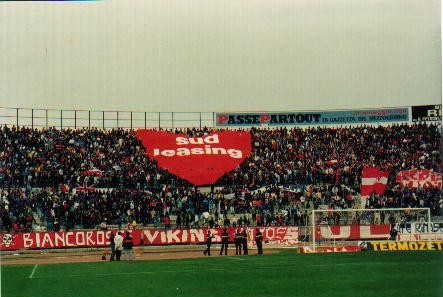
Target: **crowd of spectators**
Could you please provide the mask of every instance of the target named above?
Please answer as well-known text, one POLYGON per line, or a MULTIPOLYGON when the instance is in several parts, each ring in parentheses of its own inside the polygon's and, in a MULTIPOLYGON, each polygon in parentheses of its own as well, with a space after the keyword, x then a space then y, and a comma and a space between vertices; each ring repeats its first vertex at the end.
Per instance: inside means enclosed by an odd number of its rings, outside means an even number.
MULTIPOLYGON (((185 181, 159 168, 155 161, 149 159, 139 139, 135 138, 134 131, 118 129, 109 130, 89 129, 35 129, 2 126, 0 137, 0 164, 1 216, 3 228, 29 230, 35 222, 34 214, 38 213, 48 229, 73 228, 78 225, 90 228, 102 223, 123 224, 134 221, 139 224, 163 224, 172 215, 177 217, 176 225, 193 226, 203 218, 207 224, 219 225, 234 224, 307 224, 307 210, 325 205, 331 208, 430 207, 434 215, 441 215, 443 208, 441 189, 429 188, 401 188, 395 181, 396 174, 403 169, 428 169, 442 173, 441 151, 441 130, 440 126, 419 124, 410 125, 402 124, 387 126, 368 126, 333 128, 251 128, 252 142, 252 153, 238 168, 226 174, 205 194, 185 181), (391 172, 385 195, 372 195, 364 205, 360 205, 359 192, 362 171, 363 167, 374 167, 391 172), (96 188, 72 193, 72 189, 85 186, 96 188), (84 174, 90 169, 99 169, 101 174, 84 174)), ((211 128, 174 130, 192 136, 199 136, 212 132, 211 128)))

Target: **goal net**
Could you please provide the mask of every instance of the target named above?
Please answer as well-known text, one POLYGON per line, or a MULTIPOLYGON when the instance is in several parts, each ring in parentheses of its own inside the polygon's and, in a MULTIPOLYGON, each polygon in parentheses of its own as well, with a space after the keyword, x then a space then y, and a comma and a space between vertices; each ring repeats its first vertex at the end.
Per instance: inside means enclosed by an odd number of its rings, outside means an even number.
POLYGON ((312 225, 312 242, 313 250, 320 246, 331 246, 352 244, 356 244, 360 241, 375 241, 386 240, 409 241, 432 240, 441 240, 443 235, 435 231, 432 224, 429 208, 387 208, 383 209, 346 209, 334 210, 330 209, 320 210, 313 210, 311 215, 312 225))

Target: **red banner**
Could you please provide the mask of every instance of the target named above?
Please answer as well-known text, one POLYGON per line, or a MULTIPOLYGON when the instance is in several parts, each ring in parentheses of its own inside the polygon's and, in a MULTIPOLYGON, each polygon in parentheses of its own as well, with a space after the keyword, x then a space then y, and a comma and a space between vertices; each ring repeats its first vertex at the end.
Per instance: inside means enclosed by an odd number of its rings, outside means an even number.
POLYGON ((346 226, 334 225, 316 226, 316 240, 360 240, 383 239, 390 239, 390 227, 389 223, 384 225, 348 225, 346 226))
POLYGON ((208 135, 200 137, 190 137, 184 134, 174 134, 162 131, 142 130, 137 130, 136 135, 142 142, 146 150, 147 155, 152 159, 157 161, 160 167, 186 180, 195 185, 206 185, 215 183, 221 177, 226 173, 234 169, 241 164, 243 160, 249 156, 251 152, 251 136, 250 132, 244 131, 227 131, 212 133, 208 135))
POLYGON ((442 188, 442 174, 438 173, 428 170, 417 170, 413 169, 411 170, 407 170, 399 172, 396 177, 396 181, 403 187, 417 188, 418 187, 435 187, 442 188))
MULTIPOLYGON (((69 248, 92 247, 101 247, 110 245, 109 238, 112 231, 100 231, 95 230, 91 231, 48 232, 14 233, 0 233, 2 239, 1 250, 34 249, 69 248)), ((174 245, 179 244, 202 243, 206 242, 206 236, 208 228, 202 228, 198 229, 184 229, 162 230, 147 229, 143 230, 133 230, 129 231, 133 237, 135 246, 141 245, 141 239, 145 245, 174 245)), ((265 243, 278 243, 285 244, 298 242, 299 227, 264 227, 259 228, 263 234, 263 239, 265 243)), ((255 235, 257 227, 247 228, 248 240, 248 245, 255 245, 255 235)), ((213 243, 221 242, 222 228, 211 228, 211 232, 214 236, 213 243)), ((228 228, 230 240, 232 243, 233 241, 236 228, 228 228)))

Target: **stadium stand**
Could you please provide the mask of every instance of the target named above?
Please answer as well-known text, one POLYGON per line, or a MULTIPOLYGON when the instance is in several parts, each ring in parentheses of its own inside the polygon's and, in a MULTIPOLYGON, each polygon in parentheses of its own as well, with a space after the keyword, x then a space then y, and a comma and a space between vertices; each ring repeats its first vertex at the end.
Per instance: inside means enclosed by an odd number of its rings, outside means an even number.
MULTIPOLYGON (((251 128, 252 140, 252 154, 236 169, 226 174, 212 187, 212 191, 203 191, 159 168, 156 163, 148 158, 141 143, 132 130, 69 129, 12 127, 2 126, 0 140, 0 176, 2 229, 15 232, 41 228, 49 230, 80 228, 92 228, 114 224, 123 225, 133 222, 144 225, 164 226, 164 218, 170 216, 174 225, 191 226, 197 224, 214 225, 303 225, 307 223, 308 210, 320 208, 361 208, 360 193, 361 172, 364 167, 374 167, 391 172, 385 195, 372 195, 366 201, 366 208, 430 207, 433 216, 443 216, 443 201, 440 188, 401 188, 394 179, 400 170, 415 169, 428 169, 442 173, 441 146, 441 128, 435 125, 417 124, 401 124, 386 126, 368 126, 324 128, 251 128), (102 174, 84 173, 97 168, 102 174), (75 195, 70 191, 76 187, 75 195)), ((175 129, 174 133, 186 133, 191 136, 200 136, 212 132, 212 128, 175 129)))

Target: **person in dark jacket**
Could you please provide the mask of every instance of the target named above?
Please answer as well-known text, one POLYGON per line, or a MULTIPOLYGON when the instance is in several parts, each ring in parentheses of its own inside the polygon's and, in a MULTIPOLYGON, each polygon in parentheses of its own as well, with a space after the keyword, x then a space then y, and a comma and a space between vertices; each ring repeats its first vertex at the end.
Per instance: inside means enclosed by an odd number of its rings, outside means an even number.
POLYGON ((207 248, 203 251, 204 255, 206 255, 211 256, 211 255, 210 251, 212 242, 212 238, 214 238, 213 234, 212 236, 210 229, 209 231, 208 229, 206 242, 207 244, 207 248))
POLYGON ((255 236, 255 239, 258 251, 258 254, 263 254, 262 243, 263 238, 263 234, 261 233, 259 229, 258 228, 255 236))
POLYGON ((220 253, 221 256, 224 250, 225 254, 226 255, 227 255, 228 245, 229 240, 229 236, 225 227, 223 230, 223 233, 221 234, 222 242, 220 253))
POLYGON ((133 245, 133 239, 129 232, 127 231, 126 230, 126 235, 123 240, 123 254, 127 256, 128 260, 133 260, 134 258, 133 251, 132 253, 133 245))
POLYGON ((242 254, 241 243, 242 236, 239 229, 237 229, 235 235, 234 240, 236 251, 236 255, 240 255, 242 254))
POLYGON ((390 238, 390 240, 397 240, 398 231, 391 225, 390 238))
POLYGON ((243 250, 243 254, 246 255, 248 254, 247 237, 247 235, 246 230, 243 230, 242 235, 242 240, 243 250))
POLYGON ((111 232, 110 239, 109 238, 110 242, 111 252, 110 261, 114 261, 115 257, 115 244, 114 239, 115 237, 113 232, 111 232))

